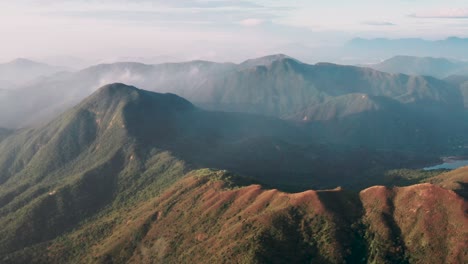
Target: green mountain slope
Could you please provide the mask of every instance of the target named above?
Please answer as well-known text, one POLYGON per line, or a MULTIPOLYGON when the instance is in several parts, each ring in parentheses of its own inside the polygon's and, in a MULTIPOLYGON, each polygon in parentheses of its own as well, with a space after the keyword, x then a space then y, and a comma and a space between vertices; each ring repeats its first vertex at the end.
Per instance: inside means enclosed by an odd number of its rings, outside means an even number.
POLYGON ((240 64, 223 64, 200 61, 154 65, 134 63, 122 63, 98 65, 75 73, 57 75, 11 93, 0 101, 0 123, 15 127, 33 123, 54 116, 68 106, 74 105, 104 83, 119 81, 154 91, 175 93, 204 108, 217 111, 244 112, 311 124, 313 129, 310 135, 328 143, 396 150, 427 151, 427 142, 434 142, 435 147, 431 151, 438 154, 452 152, 468 143, 466 134, 467 126, 463 95, 458 86, 430 77, 413 76, 385 73, 367 68, 321 63, 314 65, 305 64, 284 55, 276 55, 247 61, 240 64), (344 135, 334 131, 347 131, 344 135), (404 129, 400 129, 399 124, 404 124, 404 129), (377 136, 385 134, 385 138, 377 136), (17 105, 23 106, 17 110, 17 105))
POLYGON ((225 169, 260 180, 266 184, 294 190, 312 188, 327 188, 339 185, 355 188, 362 188, 379 182, 379 176, 385 170, 422 164, 435 160, 431 155, 414 156, 403 153, 373 151, 365 148, 352 149, 315 143, 304 126, 272 118, 236 113, 210 112, 198 109, 185 99, 172 94, 157 94, 121 84, 111 84, 103 87, 75 107, 48 124, 37 128, 19 131, 0 142, 0 232, 0 255, 4 256, 16 251, 45 243, 77 227, 80 223, 114 213, 156 196, 163 190, 194 168, 218 168, 225 169))
POLYGON ((451 83, 451 84, 456 86, 459 87, 459 88, 464 100, 464 104, 465 108, 468 108, 468 72, 464 75, 452 75, 444 79, 447 82, 451 83))
MULTIPOLYGON (((0 243, 1 253, 52 238, 69 229, 85 218, 93 215, 111 203, 131 203, 137 190, 141 196, 146 194, 139 188, 148 182, 152 183, 159 182, 158 186, 164 186, 164 181, 171 182, 184 172, 185 164, 166 152, 153 149, 151 153, 143 153, 151 156, 143 162, 137 155, 142 155, 135 146, 135 140, 126 129, 126 113, 133 113, 123 110, 134 102, 140 100, 146 100, 141 91, 134 88, 111 85, 100 90, 93 96, 46 126, 33 130, 25 131, 15 136, 10 137, 1 144, 0 171, 0 211, 2 226, 0 243), (142 175, 129 187, 127 181, 137 173, 142 175)), ((194 107, 188 102, 174 95, 159 95, 151 100, 171 103, 174 107, 158 109, 163 111, 161 115, 175 115, 181 111, 186 111, 194 107)), ((159 187, 153 187, 152 191, 157 191, 159 187)))
MULTIPOLYGON (((462 101, 456 88, 444 82, 431 78, 382 73, 371 69, 322 63, 314 65, 305 64, 284 55, 277 55, 247 61, 238 65, 213 63, 200 61, 154 65, 148 65, 136 63, 122 63, 98 65, 76 73, 55 76, 23 88, 17 92, 16 99, 27 102, 30 109, 19 109, 17 115, 35 114, 43 116, 52 116, 58 111, 74 104, 102 85, 114 82, 122 82, 149 90, 160 92, 169 92, 177 94, 199 105, 215 110, 249 112, 283 118, 293 116, 299 111, 334 98, 350 94, 361 93, 371 96, 385 96, 404 103, 411 103, 421 101, 453 106, 461 105, 462 101), (54 95, 45 99, 44 94, 54 95)), ((20 119, 12 121, 9 125, 17 126, 20 119)), ((8 123, 6 115, 4 123, 8 123)), ((15 111, 10 110, 13 116, 15 111)))

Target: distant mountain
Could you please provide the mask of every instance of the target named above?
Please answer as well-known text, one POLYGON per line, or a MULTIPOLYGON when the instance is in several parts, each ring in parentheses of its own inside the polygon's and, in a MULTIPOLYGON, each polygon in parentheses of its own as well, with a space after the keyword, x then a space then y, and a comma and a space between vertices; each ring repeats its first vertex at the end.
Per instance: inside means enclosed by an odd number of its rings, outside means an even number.
POLYGON ((66 70, 65 68, 61 67, 52 66, 45 64, 33 61, 27 59, 19 58, 7 63, 0 64, 0 88, 7 89, 11 89, 9 83, 16 85, 24 84, 35 79, 39 77, 52 75, 52 74, 66 70))
MULTIPOLYGON (((172 92, 189 99, 196 104, 215 110, 250 112, 283 118, 293 116, 304 109, 316 104, 325 102, 335 97, 353 93, 361 93, 373 96, 386 96, 404 103, 422 101, 430 101, 451 105, 460 105, 461 101, 455 88, 443 82, 429 78, 387 74, 364 68, 321 63, 316 65, 303 64, 282 54, 248 61, 241 64, 222 64, 200 61, 154 65, 148 65, 136 63, 123 63, 99 65, 76 73, 64 74, 52 77, 22 88, 17 95, 30 109, 21 109, 28 116, 36 114, 52 115, 53 109, 66 109, 91 93, 100 86, 114 82, 122 82, 158 92, 172 92)), ((19 126, 18 121, 25 118, 19 118, 9 126, 19 126)), ((9 105, 10 111, 16 107, 9 105)))
POLYGON ((356 38, 348 42, 341 51, 343 55, 352 56, 357 60, 363 61, 365 59, 371 60, 388 58, 398 55, 402 55, 424 57, 443 57, 456 58, 462 60, 467 60, 466 47, 468 44, 468 38, 449 37, 449 38, 441 40, 428 40, 416 38, 392 39, 381 38, 371 39, 356 38))
POLYGON ((314 137, 325 142, 397 150, 418 150, 442 152, 468 144, 466 132, 468 122, 459 122, 467 119, 463 105, 464 98, 458 87, 434 78, 385 73, 367 68, 321 63, 314 65, 305 64, 284 55, 275 55, 244 62, 238 65, 230 63, 221 64, 203 61, 149 65, 137 63, 122 63, 98 65, 78 72, 57 74, 16 90, 0 99, 0 126, 16 128, 39 123, 50 119, 93 92, 98 87, 115 81, 134 85, 151 91, 175 93, 206 109, 218 111, 243 112, 279 118, 311 125, 314 137), (391 138, 382 137, 383 133, 391 138))
POLYGON ((445 81, 454 85, 457 86, 463 85, 464 83, 468 82, 468 74, 466 75, 453 75, 449 76, 444 79, 445 81))
POLYGON ((283 60, 287 59, 291 59, 294 60, 294 59, 286 55, 282 54, 274 54, 276 55, 272 55, 258 58, 254 59, 250 59, 240 63, 239 68, 243 69, 254 68, 252 67, 263 66, 271 66, 274 62, 283 60))
POLYGON ((468 62, 456 61, 443 58, 422 57, 402 56, 396 56, 380 63, 368 66, 372 68, 380 71, 392 73, 399 73, 411 75, 419 75, 432 76, 438 78, 445 78, 451 75, 455 75, 468 74, 468 62))
POLYGON ((172 56, 164 55, 159 56, 139 57, 133 57, 123 56, 111 58, 107 58, 100 61, 99 62, 99 64, 103 64, 106 63, 106 64, 122 62, 134 62, 148 64, 155 64, 170 63, 183 62, 184 60, 180 58, 172 56))
POLYGON ((464 75, 451 75, 444 79, 447 82, 458 87, 459 87, 461 93, 464 99, 464 102, 465 108, 468 108, 468 73, 464 75))

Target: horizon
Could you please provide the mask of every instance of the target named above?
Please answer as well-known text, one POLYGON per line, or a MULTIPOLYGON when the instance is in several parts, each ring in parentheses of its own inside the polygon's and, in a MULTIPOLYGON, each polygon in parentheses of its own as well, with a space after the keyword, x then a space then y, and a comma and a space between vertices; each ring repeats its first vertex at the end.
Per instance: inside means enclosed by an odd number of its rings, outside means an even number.
POLYGON ((72 0, 64 1, 50 0, 40 3, 30 0, 21 0, 10 3, 0 3, 0 31, 5 36, 0 54, 0 62, 10 61, 16 58, 26 58, 54 65, 69 64, 92 64, 103 61, 120 61, 126 58, 140 58, 144 60, 176 61, 205 60, 220 62, 239 62, 251 58, 283 53, 307 62, 340 60, 338 55, 324 60, 321 51, 334 55, 336 49, 357 38, 368 39, 408 39, 443 40, 451 37, 468 38, 468 6, 462 1, 454 0, 447 4, 436 1, 400 1, 385 3, 366 0, 354 1, 350 3, 334 0, 322 3, 275 1, 187 0, 169 3, 159 0, 142 0, 135 2, 124 0, 113 1, 103 0, 72 0), (336 4, 344 7, 336 10, 336 4), (298 54, 289 54, 292 49, 298 54))
MULTIPOLYGON (((252 60, 275 56, 285 56, 303 63, 312 65, 322 63, 330 63, 340 65, 347 65, 362 66, 375 64, 398 57, 430 58, 433 59, 444 59, 463 62, 468 61, 466 58, 455 58, 448 56, 434 56, 428 55, 422 56, 407 54, 400 54, 396 53, 380 60, 367 63, 347 63, 343 61, 331 60, 321 60, 311 61, 306 58, 300 56, 293 56, 286 52, 279 52, 277 53, 269 53, 252 57, 240 58, 236 60, 222 60, 196 57, 192 58, 178 58, 166 56, 142 57, 138 57, 124 56, 112 58, 97 58, 94 60, 86 60, 82 58, 70 56, 55 56, 44 58, 24 57, 15 57, 11 59, 2 61, 0 59, 0 65, 5 64, 14 63, 18 61, 27 61, 33 63, 38 63, 56 67, 61 67, 73 71, 80 70, 102 64, 129 63, 138 63, 148 65, 153 65, 169 63, 184 63, 198 61, 202 61, 218 63, 228 63, 241 64, 247 61, 252 60), (83 66, 72 66, 66 63, 52 63, 50 62, 59 60, 70 59, 80 60, 78 64, 83 66), (156 58, 157 62, 151 62, 151 60, 156 58)), ((468 41, 468 38, 461 38, 456 36, 452 36, 444 39, 432 40, 416 38, 403 38, 399 39, 379 38, 368 39, 357 37, 348 41, 348 43, 361 40, 368 41, 409 41, 407 40, 421 41, 431 43, 453 40, 459 40, 468 41)))

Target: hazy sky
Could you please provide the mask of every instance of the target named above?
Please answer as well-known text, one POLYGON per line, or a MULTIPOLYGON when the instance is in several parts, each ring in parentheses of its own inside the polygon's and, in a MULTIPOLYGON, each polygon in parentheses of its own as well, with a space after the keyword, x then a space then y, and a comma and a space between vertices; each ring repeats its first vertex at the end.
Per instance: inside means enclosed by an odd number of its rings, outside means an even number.
POLYGON ((389 38, 418 37, 429 39, 438 39, 450 36, 468 37, 468 0, 327 0, 323 1, 303 0, 238 1, 233 0, 69 0, 0 0, 0 33, 1 39, 0 62, 17 57, 41 57, 65 55, 88 58, 152 56, 167 55, 177 57, 211 58, 219 60, 228 60, 280 51, 284 47, 295 45, 315 46, 340 45, 353 37, 385 37, 389 38))

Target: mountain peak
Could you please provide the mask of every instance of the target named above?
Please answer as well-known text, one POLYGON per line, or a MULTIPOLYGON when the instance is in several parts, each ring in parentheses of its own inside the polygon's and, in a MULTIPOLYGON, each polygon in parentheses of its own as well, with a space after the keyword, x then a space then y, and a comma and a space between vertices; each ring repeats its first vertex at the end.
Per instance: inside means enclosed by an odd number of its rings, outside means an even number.
POLYGON ((124 99, 128 99, 132 97, 137 97, 140 92, 138 88, 121 83, 114 83, 108 84, 103 86, 87 98, 84 102, 88 104, 101 105, 105 104, 105 102, 112 101, 116 101, 114 100, 120 101, 124 99))
POLYGON ((275 62, 278 61, 289 60, 293 60, 298 62, 299 61, 287 55, 283 54, 273 54, 275 55, 270 55, 254 59, 251 59, 247 60, 240 64, 240 66, 246 67, 265 66, 269 66, 275 62))
POLYGON ((121 83, 112 83, 103 86, 96 91, 98 92, 96 93, 113 95, 117 93, 122 94, 129 94, 133 92, 137 92, 141 90, 133 86, 128 85, 121 83))
POLYGON ((45 65, 45 64, 34 61, 29 59, 23 58, 17 58, 5 64, 8 64, 20 66, 32 66, 41 65, 45 65))
POLYGON ((127 104, 134 101, 137 105, 152 108, 156 107, 160 109, 185 110, 193 109, 194 107, 190 102, 185 99, 174 94, 168 93, 164 94, 142 90, 138 88, 121 83, 112 83, 101 87, 93 94, 83 101, 81 105, 87 108, 90 107, 105 110, 111 105, 114 105, 122 103, 127 104))

